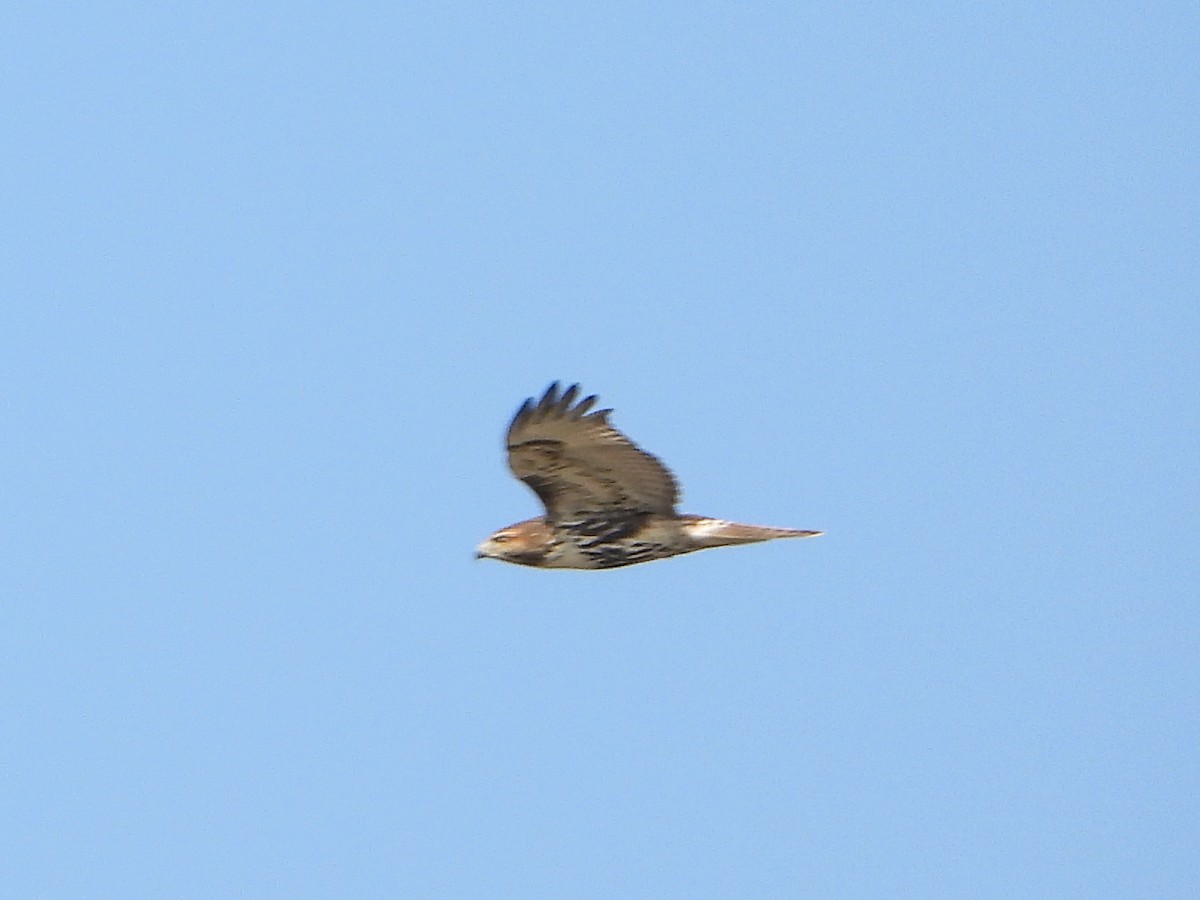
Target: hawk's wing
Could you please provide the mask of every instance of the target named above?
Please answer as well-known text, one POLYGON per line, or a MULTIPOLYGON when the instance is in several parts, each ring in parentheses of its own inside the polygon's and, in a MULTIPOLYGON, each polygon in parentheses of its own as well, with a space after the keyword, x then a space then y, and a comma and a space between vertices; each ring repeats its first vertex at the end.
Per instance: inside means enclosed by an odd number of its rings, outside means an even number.
POLYGON ((623 518, 643 512, 673 517, 678 495, 677 484, 668 469, 657 458, 639 448, 608 423, 609 409, 588 412, 598 399, 592 395, 572 406, 580 390, 575 384, 560 395, 558 382, 552 384, 539 401, 526 400, 511 422, 507 436, 508 462, 514 474, 533 489, 545 506, 550 521, 569 522, 601 517, 623 518))

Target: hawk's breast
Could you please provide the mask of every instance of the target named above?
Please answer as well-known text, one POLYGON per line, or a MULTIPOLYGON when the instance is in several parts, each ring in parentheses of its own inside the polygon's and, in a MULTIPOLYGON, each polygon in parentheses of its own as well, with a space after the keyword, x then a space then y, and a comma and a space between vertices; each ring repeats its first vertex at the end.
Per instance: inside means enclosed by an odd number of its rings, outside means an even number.
POLYGON ((595 569, 619 567, 673 556, 690 550, 690 544, 676 519, 642 515, 633 520, 625 520, 621 522, 594 520, 560 523, 554 528, 558 546, 546 558, 545 565, 553 567, 595 569))

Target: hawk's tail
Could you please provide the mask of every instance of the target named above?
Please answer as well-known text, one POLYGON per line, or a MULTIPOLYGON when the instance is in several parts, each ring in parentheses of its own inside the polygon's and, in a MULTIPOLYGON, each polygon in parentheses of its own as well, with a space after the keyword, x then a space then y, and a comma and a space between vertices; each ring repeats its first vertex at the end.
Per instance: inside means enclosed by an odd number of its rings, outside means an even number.
POLYGON ((689 536, 698 549, 758 542, 780 538, 805 538, 822 535, 820 531, 751 525, 698 516, 681 516, 685 533, 689 536))

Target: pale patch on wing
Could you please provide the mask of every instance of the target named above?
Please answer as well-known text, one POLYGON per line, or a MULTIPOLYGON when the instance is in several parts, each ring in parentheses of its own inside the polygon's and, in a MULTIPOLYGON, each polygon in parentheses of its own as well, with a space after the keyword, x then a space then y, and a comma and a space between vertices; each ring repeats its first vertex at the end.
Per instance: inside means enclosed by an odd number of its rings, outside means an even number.
POLYGON ((702 539, 719 535, 725 529, 734 523, 724 520, 697 516, 687 518, 687 533, 695 539, 702 539))

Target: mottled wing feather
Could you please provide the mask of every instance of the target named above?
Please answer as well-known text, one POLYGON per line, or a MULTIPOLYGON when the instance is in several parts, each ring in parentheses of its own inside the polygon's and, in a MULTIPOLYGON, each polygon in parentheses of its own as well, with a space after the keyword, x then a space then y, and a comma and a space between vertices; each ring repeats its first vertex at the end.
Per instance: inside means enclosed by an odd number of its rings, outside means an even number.
POLYGON ((508 461, 513 473, 533 489, 546 507, 548 517, 554 522, 573 522, 609 518, 621 518, 646 513, 673 516, 678 496, 677 484, 668 469, 654 455, 644 452, 607 422, 611 409, 589 412, 598 400, 592 395, 575 404, 580 389, 575 384, 560 394, 556 381, 538 401, 527 399, 511 422, 507 436, 508 461))

